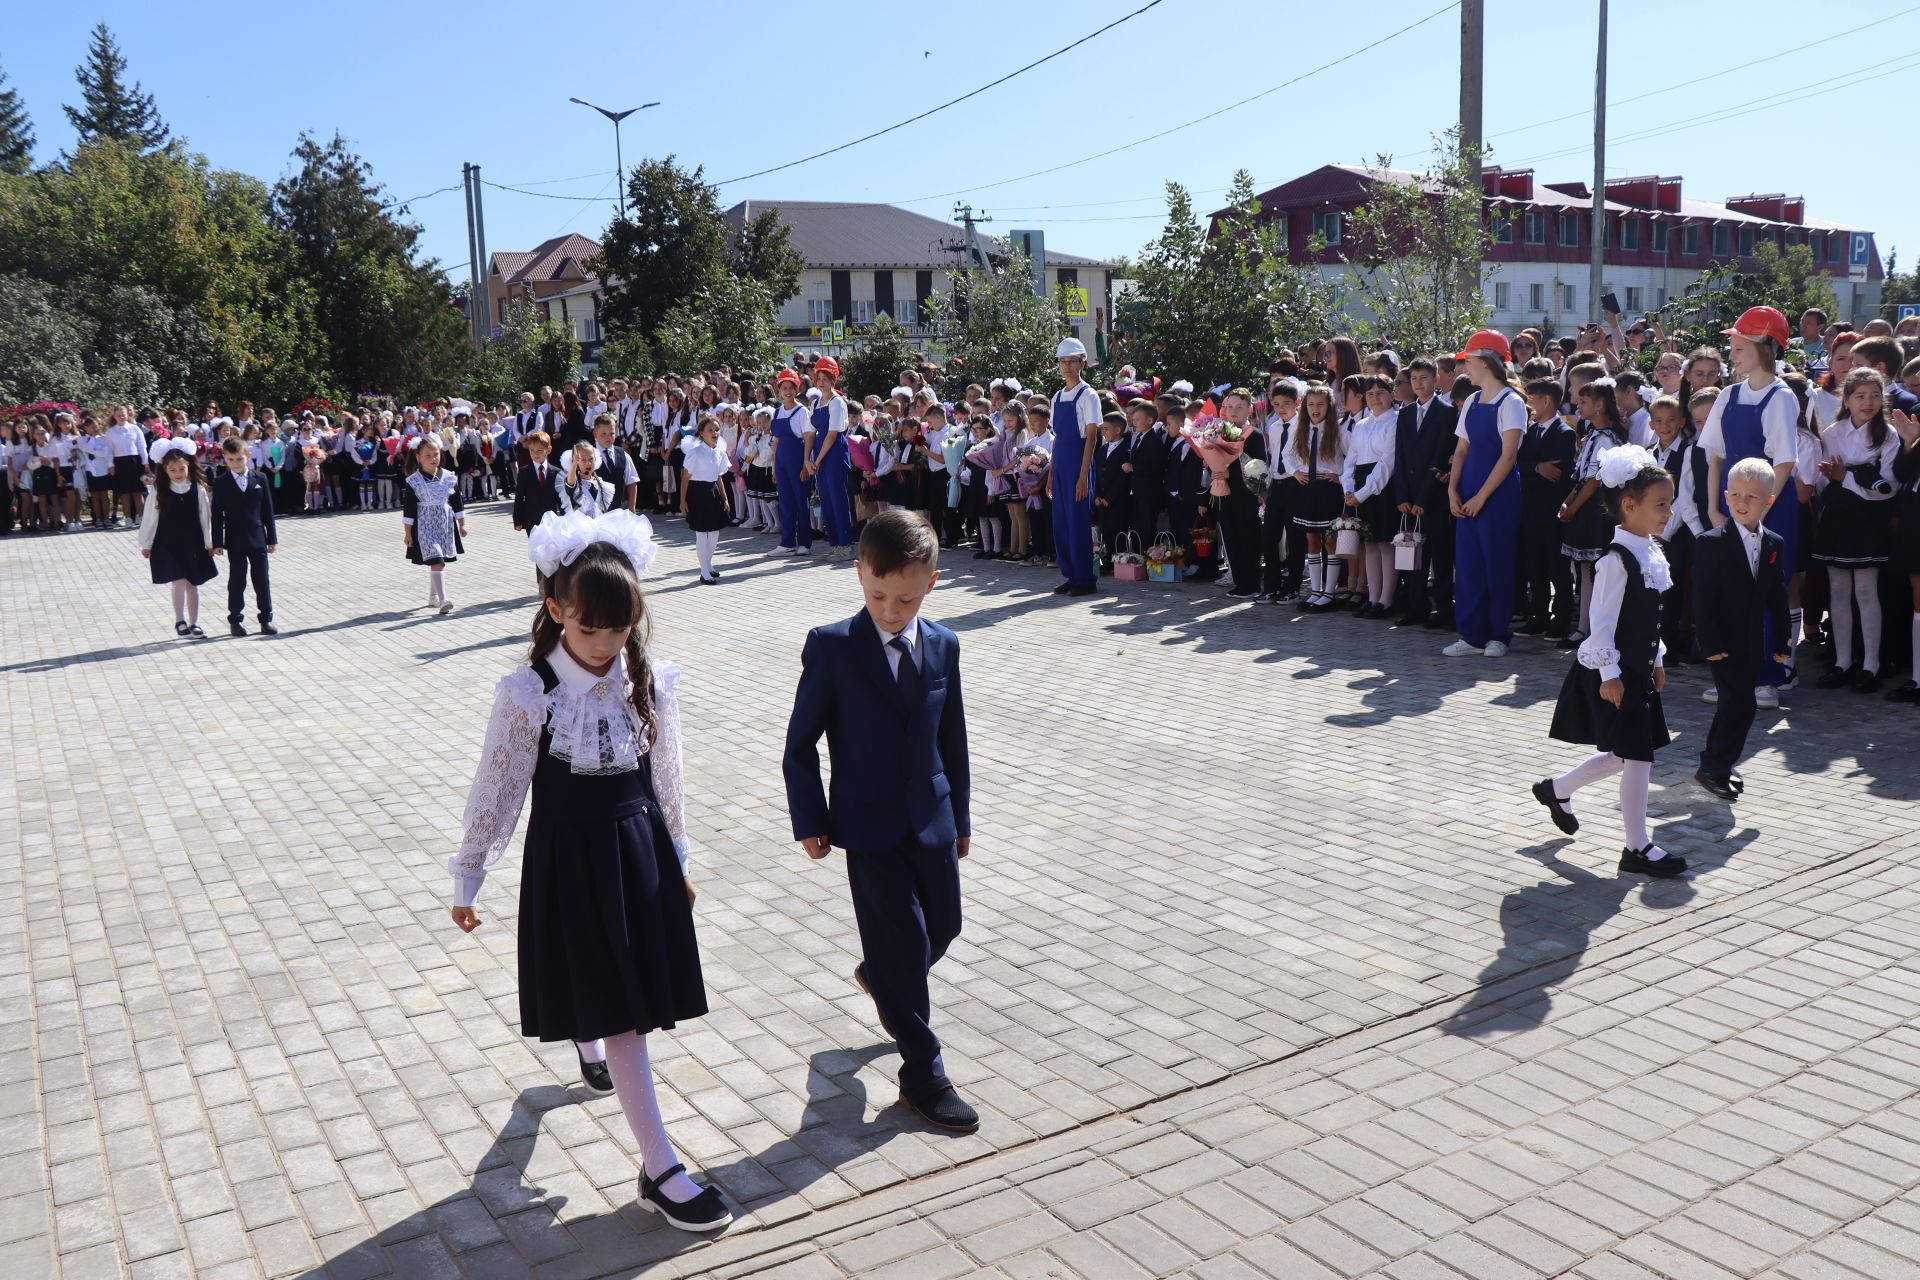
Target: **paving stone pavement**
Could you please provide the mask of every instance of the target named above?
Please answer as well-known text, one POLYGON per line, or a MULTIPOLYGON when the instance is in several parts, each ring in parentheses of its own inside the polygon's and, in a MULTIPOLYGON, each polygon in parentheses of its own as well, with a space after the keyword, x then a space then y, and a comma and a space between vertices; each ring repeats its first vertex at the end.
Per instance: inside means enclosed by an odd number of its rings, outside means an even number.
MULTIPOLYGON (((1526 784, 1578 756, 1543 733, 1566 657, 1522 643, 1509 661, 1441 659, 1434 633, 1229 602, 1210 589, 1125 584, 1089 602, 1055 599, 1049 573, 953 558, 927 612, 961 633, 975 746, 976 852, 966 865, 967 930, 937 971, 933 997, 953 1076, 984 1114, 978 1137, 939 1137, 902 1115, 870 1004, 849 978, 856 941, 838 859, 811 865, 788 839, 777 758, 802 635, 857 606, 852 569, 770 557, 769 538, 727 535, 721 588, 694 587, 687 534, 668 523, 651 593, 657 651, 682 664, 699 917, 713 1014, 655 1043, 670 1131, 686 1157, 749 1213, 722 1241, 694 1243, 633 1207, 634 1145, 616 1105, 579 1092, 571 1052, 518 1037, 512 856, 481 897, 485 928, 465 937, 447 922, 445 870, 495 679, 518 658, 534 598, 522 541, 494 506, 473 514, 473 552, 448 572, 457 613, 430 616, 392 514, 291 520, 273 565, 282 637, 179 642, 126 532, 0 540, 0 670, 10 778, 0 824, 0 1277, 875 1275, 1531 1276, 1913 1275, 1919 1237, 1919 878, 1920 716, 1849 694, 1807 691, 1758 723, 1746 799, 1732 811, 1686 785, 1707 713, 1683 672, 1668 705, 1679 740, 1655 768, 1655 837, 1699 866, 1687 882, 1617 881, 1618 818, 1599 795, 1576 842, 1545 825, 1526 784)), ((224 583, 213 583, 202 621, 222 633, 224 583)))

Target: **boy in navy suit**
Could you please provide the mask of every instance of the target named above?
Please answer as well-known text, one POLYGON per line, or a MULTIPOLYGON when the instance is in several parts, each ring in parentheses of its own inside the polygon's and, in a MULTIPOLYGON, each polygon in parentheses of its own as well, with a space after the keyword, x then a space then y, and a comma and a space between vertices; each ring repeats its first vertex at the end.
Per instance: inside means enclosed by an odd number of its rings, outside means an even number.
MULTIPOLYGON (((1521 558, 1526 593, 1528 622, 1520 628, 1521 634, 1562 637, 1570 630, 1575 608, 1570 560, 1561 553, 1562 527, 1558 513, 1572 490, 1576 448, 1575 430, 1559 415, 1561 385, 1550 378, 1530 381, 1524 389, 1530 419, 1517 453, 1516 464, 1522 479, 1521 558)), ((1668 662, 1680 658, 1669 645, 1668 662)))
POLYGON ((901 1100, 930 1124, 947 1132, 972 1133, 979 1118, 946 1078, 939 1041, 931 1029, 927 974, 962 928, 958 861, 970 852, 970 775, 957 639, 950 630, 916 616, 937 579, 938 539, 931 525, 917 513, 893 509, 869 520, 859 541, 858 572, 867 606, 853 618, 810 631, 788 731, 783 770, 794 836, 812 859, 824 858, 835 845, 844 849, 863 956, 852 976, 875 1002, 881 1025, 901 1051, 901 1100), (831 798, 822 791, 817 743, 826 734, 833 765, 831 798))
POLYGON ((247 575, 251 573, 262 635, 276 635, 268 575, 268 556, 278 548, 271 490, 262 474, 250 473, 246 444, 235 435, 222 442, 221 450, 226 469, 214 479, 210 499, 212 553, 232 552, 228 582, 230 634, 239 638, 247 635, 243 622, 247 575))
POLYGON ((556 475, 564 472, 564 467, 557 472, 548 462, 552 439, 545 431, 533 431, 522 440, 531 461, 520 468, 514 487, 512 522, 516 530, 529 534, 545 515, 560 510, 560 498, 555 482, 556 475))
POLYGON ((1790 648, 1785 582, 1791 568, 1782 564, 1783 540, 1761 523, 1772 502, 1773 468, 1761 457, 1738 461, 1729 472, 1725 494, 1731 520, 1701 535, 1694 544, 1693 585, 1696 646, 1709 663, 1718 697, 1694 781, 1721 801, 1734 802, 1745 786, 1735 768, 1756 712, 1755 692, 1766 653, 1784 665, 1790 648))

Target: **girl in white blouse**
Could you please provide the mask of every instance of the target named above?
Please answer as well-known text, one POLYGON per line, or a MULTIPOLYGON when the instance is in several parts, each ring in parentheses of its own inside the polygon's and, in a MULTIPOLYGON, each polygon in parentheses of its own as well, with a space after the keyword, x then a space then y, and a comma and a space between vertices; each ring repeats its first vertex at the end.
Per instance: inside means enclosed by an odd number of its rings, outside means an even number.
POLYGON ((730 457, 721 441, 719 424, 713 416, 703 414, 693 437, 689 438, 683 449, 684 463, 681 472, 678 510, 687 518, 689 528, 694 534, 700 569, 699 582, 710 585, 718 582, 719 575, 712 564, 720 532, 730 521, 730 485, 723 480, 732 472, 730 457))
POLYGON ((559 499, 559 510, 563 513, 583 512, 591 517, 614 509, 616 505, 616 491, 613 483, 596 478, 597 454, 592 443, 579 442, 569 451, 567 468, 564 475, 556 475, 555 483, 559 499))
POLYGON ((1840 416, 1823 432, 1824 459, 1819 465, 1822 515, 1815 534, 1814 559, 1827 565, 1835 652, 1834 665, 1818 682, 1823 689, 1850 685, 1858 692, 1878 691, 1883 618, 1878 573, 1891 554, 1893 499, 1898 491, 1892 467, 1902 442, 1889 425, 1884 410, 1884 379, 1874 367, 1858 367, 1849 372, 1842 386, 1840 416), (1853 624, 1854 605, 1859 609, 1860 631, 1856 648, 1853 624))

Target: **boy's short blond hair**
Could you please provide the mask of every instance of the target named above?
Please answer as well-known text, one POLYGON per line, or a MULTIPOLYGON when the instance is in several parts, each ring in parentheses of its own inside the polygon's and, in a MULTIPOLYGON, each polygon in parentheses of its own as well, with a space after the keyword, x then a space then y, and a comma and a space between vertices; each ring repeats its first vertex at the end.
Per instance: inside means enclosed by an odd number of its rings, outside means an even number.
POLYGON ((1759 484, 1765 492, 1771 492, 1774 475, 1774 467, 1763 458, 1755 456, 1742 459, 1734 464, 1727 474, 1727 484, 1729 488, 1737 481, 1753 481, 1759 484))

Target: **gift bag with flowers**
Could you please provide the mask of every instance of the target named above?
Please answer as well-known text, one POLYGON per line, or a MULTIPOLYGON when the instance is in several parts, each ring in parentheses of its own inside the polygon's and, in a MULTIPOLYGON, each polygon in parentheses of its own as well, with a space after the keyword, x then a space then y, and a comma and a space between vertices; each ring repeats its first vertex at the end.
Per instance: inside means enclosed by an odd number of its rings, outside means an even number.
POLYGON ((1146 556, 1141 552, 1138 534, 1132 530, 1126 530, 1117 541, 1117 548, 1113 556, 1113 576, 1120 581, 1142 581, 1147 577, 1146 556))
POLYGON ((1335 538, 1335 555, 1342 557, 1356 557, 1362 554, 1361 545, 1363 523, 1353 515, 1342 515, 1333 521, 1329 527, 1335 538))
POLYGON ((1170 532, 1161 532, 1144 555, 1148 580, 1163 583, 1176 583, 1181 580, 1185 554, 1170 532))

